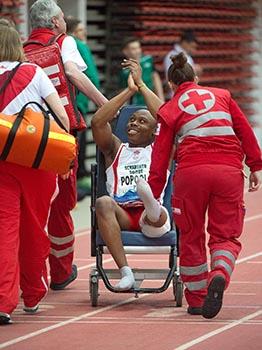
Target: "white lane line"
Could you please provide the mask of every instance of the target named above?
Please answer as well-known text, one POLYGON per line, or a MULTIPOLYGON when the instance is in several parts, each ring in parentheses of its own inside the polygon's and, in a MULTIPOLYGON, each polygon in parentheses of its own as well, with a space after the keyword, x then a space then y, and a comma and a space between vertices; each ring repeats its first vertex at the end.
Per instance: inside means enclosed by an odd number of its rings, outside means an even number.
MULTIPOLYGON (((259 252, 254 254, 243 258, 236 261, 236 264, 239 264, 248 260, 255 258, 259 256, 262 256, 262 252, 259 252)), ((86 269, 90 267, 92 267, 96 266, 96 264, 95 262, 93 263, 79 267, 78 266, 78 271, 80 271, 86 269)), ((112 262, 113 260, 113 258, 108 258, 103 261, 103 263, 112 262)), ((137 260, 131 260, 135 262, 137 260)), ((129 256, 128 254, 127 256, 129 256)))
POLYGON ((74 233, 77 234, 89 232, 90 233, 91 232, 91 228, 89 227, 85 227, 81 228, 74 230, 74 233))
POLYGON ((262 261, 249 261, 251 262, 246 262, 249 264, 262 264, 262 261))
MULTIPOLYGON (((87 235, 89 235, 91 232, 91 228, 89 227, 84 227, 86 228, 82 228, 74 231, 76 238, 81 237, 87 235)), ((247 222, 255 220, 262 218, 262 214, 257 214, 259 215, 256 215, 248 217, 245 218, 244 221, 247 222)))
POLYGON ((262 281, 231 281, 230 284, 262 284, 262 281))
POLYGON ((185 350, 190 348, 197 344, 198 344, 210 338, 228 330, 244 323, 245 322, 250 320, 261 315, 262 315, 262 310, 260 310, 256 312, 248 315, 242 318, 222 327, 210 332, 203 335, 177 347, 173 350, 185 350))
MULTIPOLYGON (((132 302, 137 300, 137 298, 133 297, 132 297, 128 299, 111 305, 106 307, 101 308, 78 316, 65 321, 60 322, 45 328, 43 328, 37 331, 29 333, 25 335, 0 344, 0 349, 3 349, 7 347, 21 342, 40 335, 64 326, 81 320, 87 317, 90 317, 99 313, 107 311, 118 307, 132 302)), ((140 299, 145 297, 149 295, 148 294, 144 294, 140 296, 140 299)))
POLYGON ((227 295, 231 295, 246 296, 257 295, 257 293, 248 293, 234 292, 228 292, 224 293, 227 295))
POLYGON ((84 236, 89 236, 89 235, 91 232, 90 228, 88 228, 81 230, 73 232, 75 233, 75 237, 78 238, 84 236))
POLYGON ((262 256, 262 251, 251 255, 237 260, 235 264, 239 264, 255 258, 259 256, 262 256))
POLYGON ((255 220, 260 219, 262 218, 262 214, 257 214, 259 215, 249 216, 251 217, 246 217, 244 220, 245 223, 248 222, 255 220))
MULTIPOLYGON (((135 321, 119 321, 115 320, 111 321, 87 320, 88 321, 83 320, 82 321, 78 321, 74 323, 77 324, 123 324, 127 325, 131 324, 152 325, 160 325, 158 324, 167 325, 173 324, 178 325, 197 325, 197 326, 201 325, 205 326, 202 322, 202 324, 198 322, 193 321, 185 322, 177 320, 163 321, 165 320, 147 321, 143 321, 139 320, 135 321)), ((36 324, 52 324, 56 322, 56 321, 49 320, 51 321, 45 320, 34 320, 33 323, 36 324)), ((262 322, 247 322, 242 325, 245 326, 252 326, 257 325, 261 326, 262 322)), ((32 324, 32 321, 18 321, 15 323, 19 324, 23 324, 25 323, 32 324)), ((211 324, 216 324, 221 325, 221 322, 215 322, 211 324)))
MULTIPOLYGON (((79 267, 78 266, 78 271, 81 271, 90 267, 95 267, 96 265, 95 261, 94 263, 93 263, 79 267)), ((103 260, 103 264, 105 263, 114 261, 113 258, 110 258, 103 260)))

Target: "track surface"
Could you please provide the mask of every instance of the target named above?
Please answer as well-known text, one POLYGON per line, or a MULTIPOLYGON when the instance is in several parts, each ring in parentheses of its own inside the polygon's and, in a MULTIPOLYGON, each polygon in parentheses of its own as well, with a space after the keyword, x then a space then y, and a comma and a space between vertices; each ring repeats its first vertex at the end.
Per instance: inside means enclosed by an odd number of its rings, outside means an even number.
MULTIPOLYGON (((206 320, 199 316, 191 316, 186 313, 186 305, 185 300, 182 308, 175 308, 171 287, 167 292, 157 295, 142 295, 137 299, 130 294, 113 294, 105 289, 100 281, 100 292, 99 305, 96 309, 90 306, 88 290, 88 276, 90 269, 94 264, 94 259, 90 257, 90 234, 86 231, 77 233, 75 261, 79 268, 79 278, 66 290, 59 292, 50 291, 40 308, 40 312, 33 316, 23 314, 21 303, 13 315, 14 325, 0 328, 0 349, 19 350, 48 350, 53 349, 74 350, 112 350, 141 349, 160 350, 209 349, 216 350, 227 349, 250 350, 256 350, 261 348, 262 340, 262 189, 256 194, 246 193, 247 211, 244 232, 241 239, 243 248, 233 275, 231 284, 225 295, 223 308, 219 315, 213 320, 206 320)), ((167 260, 165 256, 156 255, 152 256, 134 255, 128 257, 131 267, 140 267, 157 268, 167 266, 167 260)), ((111 257, 106 256, 106 267, 114 266, 111 257)), ((85 209, 88 216, 89 207, 85 209)))

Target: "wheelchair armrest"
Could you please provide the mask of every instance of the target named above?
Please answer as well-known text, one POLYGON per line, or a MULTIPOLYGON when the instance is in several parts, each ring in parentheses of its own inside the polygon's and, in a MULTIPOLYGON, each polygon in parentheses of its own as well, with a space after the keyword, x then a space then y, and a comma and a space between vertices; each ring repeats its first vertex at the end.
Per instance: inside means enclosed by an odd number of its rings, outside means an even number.
POLYGON ((90 208, 91 214, 91 256, 94 257, 96 256, 96 225, 97 227, 96 220, 95 207, 97 192, 97 165, 98 164, 94 163, 91 166, 91 204, 90 208))

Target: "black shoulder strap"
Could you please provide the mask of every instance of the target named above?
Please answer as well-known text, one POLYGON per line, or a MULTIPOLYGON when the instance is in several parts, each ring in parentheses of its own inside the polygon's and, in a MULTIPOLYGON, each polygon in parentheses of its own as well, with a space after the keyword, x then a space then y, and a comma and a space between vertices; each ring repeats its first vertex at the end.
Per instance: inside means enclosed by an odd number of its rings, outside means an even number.
POLYGON ((34 44, 35 45, 44 46, 46 45, 38 41, 35 41, 31 40, 33 41, 28 41, 23 44, 23 48, 27 47, 26 46, 34 44))
POLYGON ((16 67, 12 69, 7 79, 1 87, 0 90, 0 94, 2 94, 5 90, 8 85, 14 76, 18 69, 21 64, 21 62, 19 62, 16 66, 16 67))
POLYGON ((65 127, 61 121, 57 116, 54 111, 53 111, 51 107, 46 100, 42 98, 42 99, 46 105, 50 113, 56 122, 61 128, 67 132, 68 132, 65 127))
POLYGON ((47 45, 47 46, 57 42, 59 38, 62 38, 60 37, 67 35, 64 33, 60 33, 59 35, 55 35, 52 37, 51 38, 46 45, 47 45))

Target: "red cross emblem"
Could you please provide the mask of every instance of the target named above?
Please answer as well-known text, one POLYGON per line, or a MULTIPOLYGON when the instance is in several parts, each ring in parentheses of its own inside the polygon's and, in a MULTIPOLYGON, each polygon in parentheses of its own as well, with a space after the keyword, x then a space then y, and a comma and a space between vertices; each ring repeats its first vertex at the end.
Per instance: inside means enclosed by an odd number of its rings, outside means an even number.
POLYGON ((202 89, 191 89, 193 90, 186 91, 179 99, 178 104, 180 108, 181 109, 186 112, 190 114, 199 114, 207 111, 212 108, 215 103, 215 98, 213 94, 209 91, 202 89))

